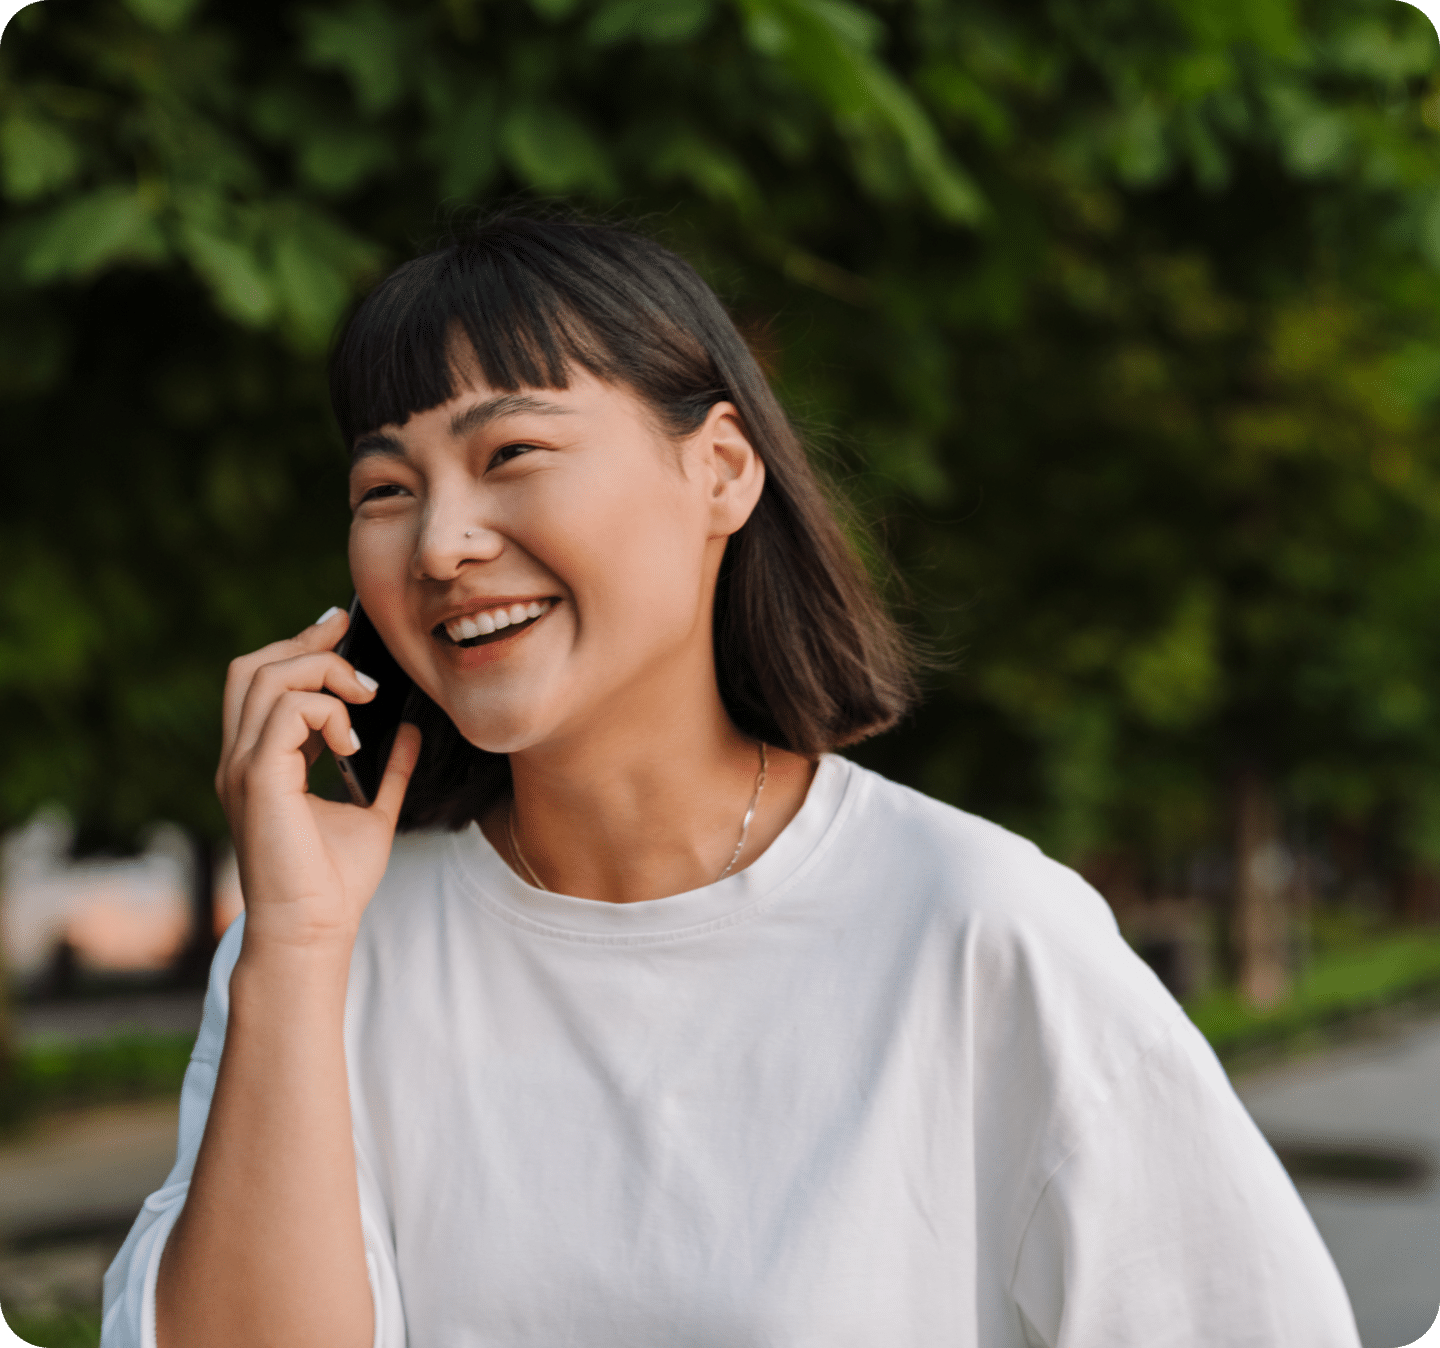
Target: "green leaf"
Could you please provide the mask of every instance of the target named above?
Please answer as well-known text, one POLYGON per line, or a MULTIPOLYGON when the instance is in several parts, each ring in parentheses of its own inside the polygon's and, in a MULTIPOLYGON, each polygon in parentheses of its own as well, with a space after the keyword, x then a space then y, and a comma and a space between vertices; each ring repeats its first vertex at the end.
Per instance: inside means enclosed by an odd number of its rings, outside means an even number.
POLYGON ((392 144, 388 139, 358 127, 318 127, 301 140, 297 164, 301 177, 319 190, 329 193, 349 192, 389 166, 393 159, 392 144))
POLYGON ((349 290, 343 277, 326 256, 309 248, 299 234, 288 232, 281 235, 275 246, 274 272, 280 295, 300 339, 318 350, 322 350, 349 297, 349 290))
POLYGON ((278 213, 272 228, 274 269, 277 297, 286 315, 288 332, 293 345, 310 352, 323 352, 352 294, 352 282, 376 268, 381 260, 378 248, 356 237, 316 210, 295 203, 278 213))
POLYGON ((4 558, 5 583, 0 592, 0 692, 22 689, 54 691, 79 686, 91 676, 100 632, 93 606, 85 600, 83 589, 56 556, 44 552, 19 557, 12 553, 4 558))
MULTIPOLYGON (((749 41, 758 49, 783 61, 826 105, 838 122, 852 133, 887 131, 899 140, 912 174, 940 215, 956 223, 977 224, 987 209, 975 182, 948 156, 929 117, 889 68, 869 53, 878 33, 874 17, 840 0, 737 0, 745 12, 749 41)), ((874 163, 877 147, 867 146, 862 158, 874 163)))
POLYGON ((579 6, 579 0, 530 0, 531 8, 543 18, 553 22, 557 22, 569 17, 579 6))
POLYGON ((1326 107, 1309 92, 1292 85, 1278 84, 1270 91, 1269 100, 1287 166, 1300 178, 1320 176, 1340 167, 1349 157, 1352 135, 1349 119, 1343 114, 1326 107))
POLYGON ((454 115, 436 121, 433 131, 424 142, 424 150, 437 167, 441 198, 467 197, 488 185, 498 167, 497 143, 499 131, 498 100, 495 88, 487 85, 474 92, 454 115))
POLYGON ((104 187, 65 202, 42 220, 36 237, 20 264, 23 276, 36 285, 60 279, 84 279, 106 267, 128 262, 152 265, 163 260, 168 251, 164 239, 153 218, 133 189, 117 185, 104 187))
POLYGON ((164 32, 176 31, 183 26, 198 5, 199 0, 124 0, 126 7, 139 19, 150 26, 164 32))
POLYGON ((634 40, 655 45, 688 41, 696 37, 710 20, 712 12, 711 0, 609 0, 592 18, 586 29, 586 36, 592 44, 603 47, 627 40, 634 40))
POLYGON ((1116 170, 1122 182, 1131 187, 1144 188, 1159 182, 1170 170, 1171 159, 1165 136, 1165 120, 1152 98, 1140 100, 1124 112, 1117 125, 1113 151, 1116 170))
POLYGON ((362 0, 341 12, 310 10, 300 14, 303 52, 309 63, 317 67, 338 69, 346 76, 355 92, 361 111, 370 116, 385 112, 396 103, 404 89, 402 33, 393 13, 377 0, 362 0))
POLYGON ((1181 728, 1194 723, 1213 703, 1219 683, 1215 628, 1215 601, 1207 592, 1198 590, 1182 599, 1165 628, 1132 650, 1122 661, 1120 672, 1130 702, 1147 722, 1160 727, 1181 728))
POLYGON ((552 104, 522 104, 505 114, 500 133, 500 143, 507 162, 522 181, 546 191, 592 191, 600 195, 613 195, 618 188, 607 155, 587 128, 570 114, 552 104))
POLYGON ((6 196, 13 201, 22 202, 36 199, 66 186, 76 177, 80 164, 80 155, 74 143, 62 129, 51 122, 23 113, 15 113, 0 121, 0 169, 6 196))
POLYGON ((277 304, 275 293, 265 269, 248 244, 223 235, 211 225, 193 219, 183 222, 181 232, 185 254, 199 275, 204 279, 221 311, 246 326, 261 327, 275 314, 277 304))
POLYGON ((660 181, 689 181, 710 200, 732 206, 745 215, 758 209, 761 195, 742 160, 725 148, 712 142, 691 128, 680 128, 671 133, 650 155, 651 172, 660 181))

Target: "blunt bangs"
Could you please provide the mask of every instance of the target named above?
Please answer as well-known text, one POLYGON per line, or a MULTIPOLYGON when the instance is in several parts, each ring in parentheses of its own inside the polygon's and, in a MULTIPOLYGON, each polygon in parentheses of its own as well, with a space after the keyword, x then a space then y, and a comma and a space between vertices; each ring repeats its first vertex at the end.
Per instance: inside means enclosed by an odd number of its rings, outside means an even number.
POLYGON ((330 361, 331 403, 348 451, 362 435, 440 405, 457 395, 465 384, 454 344, 463 333, 486 384, 507 393, 523 388, 565 388, 573 364, 608 382, 629 385, 659 412, 672 435, 697 427, 712 403, 730 395, 717 375, 703 391, 693 387, 696 361, 715 369, 702 340, 668 316, 677 308, 708 299, 728 326, 722 309, 699 278, 663 264, 679 261, 651 241, 605 227, 568 223, 558 232, 554 222, 511 217, 402 265, 365 298, 348 323, 330 361))

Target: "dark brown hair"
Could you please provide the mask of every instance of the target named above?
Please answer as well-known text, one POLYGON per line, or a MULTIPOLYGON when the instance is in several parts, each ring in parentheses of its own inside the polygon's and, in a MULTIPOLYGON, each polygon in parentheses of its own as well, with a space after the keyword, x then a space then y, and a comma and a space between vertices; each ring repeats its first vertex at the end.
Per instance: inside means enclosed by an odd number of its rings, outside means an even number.
MULTIPOLYGON (((731 401, 767 472, 753 514, 727 543, 714 600, 714 650, 720 695, 737 729, 772 745, 810 756, 848 745, 892 727, 917 699, 916 659, 845 536, 828 493, 750 350, 714 293, 685 261, 648 238, 610 224, 507 214, 488 220, 398 268, 367 296, 342 330, 330 360, 330 398, 347 448, 360 436, 446 402, 459 391, 449 342, 463 330, 487 383, 495 389, 564 388, 571 363, 636 394, 675 439, 695 431, 716 401, 731 401)), ((403 828, 466 825, 509 787, 508 758, 471 746, 437 705, 417 689, 405 718, 420 724, 425 740, 400 820, 403 828)))

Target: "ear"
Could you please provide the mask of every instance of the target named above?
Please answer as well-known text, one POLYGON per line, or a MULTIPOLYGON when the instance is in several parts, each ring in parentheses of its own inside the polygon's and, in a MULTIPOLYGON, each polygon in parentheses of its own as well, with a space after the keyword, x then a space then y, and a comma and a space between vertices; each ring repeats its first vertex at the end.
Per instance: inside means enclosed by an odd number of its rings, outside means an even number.
POLYGON ((721 401, 710 408, 703 424, 689 440, 692 460, 700 470, 699 477, 705 488, 711 519, 711 537, 729 537, 746 522, 759 499, 765 480, 764 464, 745 433, 737 410, 732 403, 721 401))

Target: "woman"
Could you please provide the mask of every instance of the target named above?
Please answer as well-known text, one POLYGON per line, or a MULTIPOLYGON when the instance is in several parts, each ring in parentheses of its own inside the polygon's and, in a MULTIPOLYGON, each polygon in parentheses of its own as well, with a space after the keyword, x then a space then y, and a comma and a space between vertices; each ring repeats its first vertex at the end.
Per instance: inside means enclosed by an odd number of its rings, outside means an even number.
POLYGON ((148 1202, 105 1278, 105 1345, 560 1348, 782 1345, 987 1348, 1242 1345, 1356 1348, 1358 1335, 1337 1273, 1293 1187, 1183 1011, 1125 944, 1099 895, 1017 836, 862 770, 832 751, 894 724, 913 696, 905 649, 851 553, 763 376, 714 296, 687 265, 657 245, 612 227, 507 218, 400 268, 357 310, 332 359, 333 406, 352 454, 350 568, 362 607, 423 697, 369 809, 307 795, 306 770, 321 746, 353 752, 347 706, 373 697, 373 681, 332 652, 348 620, 336 609, 303 633, 233 662, 226 688, 219 788, 236 840, 247 909, 222 939, 183 1096, 176 1168, 148 1202))

